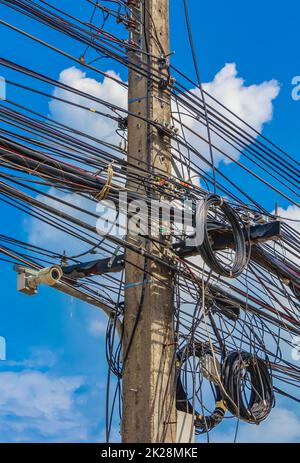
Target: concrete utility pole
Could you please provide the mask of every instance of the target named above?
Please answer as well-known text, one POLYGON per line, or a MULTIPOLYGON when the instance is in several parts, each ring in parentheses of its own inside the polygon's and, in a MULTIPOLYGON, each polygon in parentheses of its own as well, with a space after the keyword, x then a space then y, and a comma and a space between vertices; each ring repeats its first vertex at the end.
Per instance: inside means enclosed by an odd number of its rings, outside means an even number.
MULTIPOLYGON (((176 441, 175 376, 175 352, 173 322, 173 299, 172 274, 165 268, 127 249, 125 270, 126 275, 125 308, 123 351, 126 359, 123 380, 123 408, 122 437, 124 443, 155 443, 164 442, 171 443, 176 441)), ((163 80, 168 78, 168 67, 164 60, 169 54, 169 0, 131 0, 132 20, 130 38, 131 42, 139 44, 143 53, 129 52, 129 60, 145 71, 155 68, 163 80)), ((149 195, 144 185, 137 186, 131 179, 129 174, 142 173, 141 169, 148 170, 153 173, 171 173, 170 138, 135 116, 128 116, 128 178, 127 187, 134 191, 144 192, 145 196, 149 195)), ((149 78, 142 76, 138 70, 129 70, 129 111, 134 114, 169 126, 171 118, 170 90, 154 82, 149 78)), ((162 256, 162 250, 145 239, 141 244, 152 253, 162 256)), ((136 239, 129 233, 128 239, 136 243, 136 239)), ((155 237, 159 237, 158 229, 155 237)))

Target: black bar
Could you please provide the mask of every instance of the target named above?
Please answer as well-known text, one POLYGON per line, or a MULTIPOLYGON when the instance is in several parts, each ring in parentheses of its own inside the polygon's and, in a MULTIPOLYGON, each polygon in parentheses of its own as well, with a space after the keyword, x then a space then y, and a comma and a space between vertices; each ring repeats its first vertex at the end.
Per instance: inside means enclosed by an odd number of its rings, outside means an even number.
POLYGON ((286 458, 288 458, 288 451, 295 452, 299 448, 299 444, 270 444, 264 443, 240 444, 236 443, 220 444, 130 444, 23 444, 0 444, 1 461, 6 461, 15 460, 19 462, 28 461, 37 461, 40 463, 44 458, 51 462, 58 461, 67 461, 95 463, 116 461, 116 462, 159 461, 193 461, 197 462, 219 458, 223 460, 225 455, 230 455, 231 457, 236 453, 240 457, 241 455, 250 454, 254 451, 269 458, 274 450, 278 454, 282 449, 286 458))

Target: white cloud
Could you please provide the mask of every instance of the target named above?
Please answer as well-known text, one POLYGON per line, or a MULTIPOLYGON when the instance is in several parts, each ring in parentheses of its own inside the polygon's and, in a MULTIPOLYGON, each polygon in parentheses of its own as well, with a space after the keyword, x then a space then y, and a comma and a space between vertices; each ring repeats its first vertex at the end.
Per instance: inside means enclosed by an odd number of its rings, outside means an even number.
MULTIPOLYGON (((49 104, 50 113, 52 117, 60 122, 70 126, 87 134, 104 140, 111 143, 118 143, 120 140, 116 133, 117 123, 111 119, 64 103, 53 99, 49 104)), ((127 90, 116 82, 108 77, 104 78, 103 82, 99 82, 92 78, 86 77, 86 73, 74 67, 63 70, 60 74, 59 81, 71 87, 123 108, 127 108, 127 90)), ((60 88, 55 88, 53 96, 68 100, 86 107, 95 109, 102 112, 115 115, 106 106, 92 101, 88 99, 64 90, 60 88)), ((106 73, 121 81, 120 77, 113 71, 109 71, 106 73)))
MULTIPOLYGON (((294 411, 281 407, 275 407, 272 411, 268 419, 258 426, 241 423, 240 424, 237 441, 239 443, 295 443, 300 441, 300 420, 298 415, 294 411)), ((235 427, 231 427, 228 431, 224 432, 216 431, 212 434, 211 442, 233 442, 235 433, 235 427)))
MULTIPOLYGON (((59 253, 66 251, 67 255, 78 254, 92 247, 90 244, 86 244, 81 240, 74 237, 68 238, 65 232, 59 229, 37 219, 26 219, 24 225, 29 237, 29 241, 34 244, 40 246, 45 246, 49 249, 54 250, 59 253)), ((96 203, 77 194, 60 192, 54 188, 50 188, 47 193, 55 198, 46 197, 43 195, 38 195, 36 199, 65 213, 91 225, 96 226, 96 218, 88 213, 96 214, 96 203), (72 206, 80 208, 87 211, 87 213, 79 211, 72 206), (59 203, 59 200, 62 200, 68 204, 59 203), (58 197, 58 200, 53 199, 58 197)), ((62 221, 58 218, 58 222, 61 226, 62 221)), ((101 237, 99 235, 99 242, 101 237)))
POLYGON ((21 367, 25 369, 33 369, 44 368, 48 369, 56 365, 58 360, 58 355, 59 353, 48 348, 36 347, 32 349, 30 357, 20 361, 8 360, 5 361, 5 368, 14 367, 21 367))
MULTIPOLYGON (((255 128, 258 132, 262 131, 264 124, 272 120, 273 110, 273 100, 278 96, 280 89, 278 82, 274 80, 266 81, 256 85, 246 86, 245 80, 238 76, 237 68, 235 62, 225 65, 216 75, 212 81, 203 85, 205 90, 224 105, 255 128)), ((67 105, 53 99, 49 105, 51 116, 57 120, 96 137, 112 143, 118 143, 120 139, 115 132, 117 125, 114 121, 87 111, 67 105)), ((127 90, 117 83, 106 76, 102 83, 87 77, 85 73, 74 67, 61 71, 59 78, 61 82, 89 94, 110 102, 123 108, 127 108, 127 90)), ((105 112, 111 113, 105 106, 93 103, 86 98, 73 94, 57 87, 54 92, 54 96, 67 99, 78 104, 98 109, 105 112)), ((189 127, 207 139, 207 134, 205 126, 185 115, 186 110, 180 107, 182 121, 189 127)), ((186 130, 187 140, 201 153, 208 159, 209 155, 206 143, 201 140, 186 130)), ((233 157, 238 158, 240 154, 217 136, 212 133, 212 141, 223 150, 230 153, 233 157)), ((243 124, 223 110, 207 97, 207 102, 227 116, 239 126, 243 124)), ((227 163, 231 161, 215 151, 214 156, 217 165, 222 160, 227 163)), ((190 91, 200 97, 200 90, 195 88, 190 91)), ((119 76, 113 71, 108 71, 109 74, 121 80, 119 76)), ((174 104, 172 109, 176 112, 178 107, 174 104)), ((202 167, 208 168, 202 163, 202 167)))
MULTIPOLYGON (((279 206, 278 211, 278 216, 283 219, 287 219, 286 222, 289 226, 293 228, 296 232, 300 233, 300 208, 295 205, 290 205, 285 209, 279 206)), ((300 264, 300 257, 298 252, 298 256, 295 255, 295 250, 293 253, 286 250, 283 251, 280 243, 275 242, 274 247, 279 253, 283 255, 283 259, 286 258, 290 259, 293 262, 298 265, 300 264)), ((271 213, 275 215, 275 210, 271 213)))
POLYGON ((79 442, 87 440, 87 431, 86 420, 76 406, 82 398, 77 392, 84 382, 82 377, 58 377, 37 371, 24 370, 20 372, 0 372, 0 422, 1 434, 0 441, 5 441, 9 435, 9 441, 20 442, 29 442, 35 439, 41 441, 56 441, 60 442, 73 441, 79 442))
POLYGON ((275 80, 267 81, 257 85, 246 86, 244 79, 238 77, 238 71, 235 63, 231 63, 225 65, 221 71, 217 73, 213 81, 204 85, 204 89, 210 94, 217 99, 232 111, 251 125, 257 130, 261 131, 264 124, 272 119, 273 111, 272 101, 279 95, 279 83, 275 80))
MULTIPOLYGON (((279 207, 278 210, 278 214, 281 218, 286 219, 290 219, 292 220, 287 220, 287 223, 297 230, 300 230, 300 208, 295 205, 291 205, 286 208, 286 209, 279 207)), ((275 212, 276 211, 271 212, 274 214, 275 212)))
MULTIPOLYGON (((212 82, 203 84, 203 89, 216 99, 259 132, 261 132, 265 123, 269 122, 272 118, 273 114, 273 100, 278 96, 280 89, 278 82, 274 80, 267 81, 260 84, 247 86, 244 79, 238 77, 237 67, 235 63, 231 63, 225 65, 216 75, 212 82)), ((182 122, 196 133, 207 139, 207 130, 205 126, 196 120, 185 114, 187 110, 180 108, 182 122)), ((201 141, 198 137, 185 129, 185 135, 188 142, 202 154, 206 159, 210 159, 210 156, 207 143, 201 141)), ((240 155, 238 151, 233 148, 226 142, 217 135, 211 133, 212 143, 226 153, 230 154, 233 158, 238 159, 240 155)), ((220 107, 210 98, 206 96, 206 103, 210 105, 233 122, 239 127, 246 129, 242 122, 220 107)), ((216 166, 223 160, 226 164, 232 162, 218 151, 213 150, 214 159, 216 166)), ((205 170, 210 170, 205 163, 197 161, 195 157, 193 160, 205 170)), ((201 94, 199 89, 195 88, 190 91, 201 99, 201 94)))
POLYGON ((30 358, 25 361, 25 364, 27 368, 43 368, 45 367, 50 368, 57 364, 58 358, 58 352, 56 352, 48 348, 44 348, 38 347, 32 350, 32 353, 30 358))
POLYGON ((98 319, 92 319, 91 321, 90 319, 88 326, 88 330, 90 334, 96 337, 98 337, 105 334, 106 332, 107 327, 107 323, 104 322, 98 319))

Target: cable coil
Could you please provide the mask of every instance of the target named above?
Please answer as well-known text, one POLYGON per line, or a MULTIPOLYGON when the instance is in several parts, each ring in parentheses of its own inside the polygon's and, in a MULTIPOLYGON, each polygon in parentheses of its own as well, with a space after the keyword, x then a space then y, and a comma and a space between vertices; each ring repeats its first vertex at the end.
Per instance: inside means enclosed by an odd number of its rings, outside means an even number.
POLYGON ((219 370, 220 368, 219 364, 214 360, 213 364, 215 365, 211 369, 211 363, 212 358, 211 354, 202 343, 196 343, 187 349, 185 346, 177 355, 177 366, 179 369, 187 359, 193 356, 197 357, 201 360, 205 359, 206 366, 210 365, 208 368, 202 366, 202 370, 203 376, 209 380, 214 391, 215 399, 215 408, 211 414, 206 416, 198 412, 188 398, 187 393, 181 380, 180 372, 178 373, 176 397, 176 406, 177 410, 194 415, 195 419, 194 423, 197 434, 202 434, 210 431, 222 422, 223 419, 227 410, 225 403, 222 398, 221 391, 215 380, 218 375, 215 370, 219 370))
POLYGON ((204 229, 204 238, 203 243, 199 246, 199 250, 204 261, 213 271, 220 275, 230 278, 236 278, 242 273, 246 266, 248 261, 246 241, 243 229, 240 224, 239 220, 233 208, 226 203, 223 199, 216 195, 208 195, 205 200, 203 205, 204 229), (212 207, 219 207, 229 222, 231 226, 235 244, 235 256, 231 267, 229 268, 220 262, 217 258, 212 246, 207 227, 209 209, 212 207))
POLYGON ((226 405, 228 409, 232 414, 249 423, 259 424, 268 417, 274 404, 274 393, 271 375, 267 366, 266 362, 255 355, 245 352, 231 352, 225 359, 222 365, 222 382, 227 395, 225 399, 226 405), (250 381, 250 396, 248 401, 245 394, 247 375, 250 381))

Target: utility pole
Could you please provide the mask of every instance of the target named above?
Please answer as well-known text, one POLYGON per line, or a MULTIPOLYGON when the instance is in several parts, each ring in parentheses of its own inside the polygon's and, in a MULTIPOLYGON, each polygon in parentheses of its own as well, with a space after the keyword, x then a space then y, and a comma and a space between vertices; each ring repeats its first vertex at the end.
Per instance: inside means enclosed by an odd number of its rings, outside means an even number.
MULTIPOLYGON (((127 249, 125 268, 126 281, 123 350, 124 356, 122 438, 124 443, 156 443, 163 442, 172 443, 176 441, 176 421, 175 350, 173 320, 173 275, 168 269, 127 249)), ((168 79, 168 65, 165 60, 169 55, 169 0, 130 0, 132 15, 130 38, 131 43, 139 44, 141 52, 129 51, 129 61, 138 67, 129 71, 129 89, 128 94, 129 112, 143 119, 130 115, 128 119, 128 176, 127 187, 132 190, 154 195, 153 191, 147 191, 144 185, 137 187, 137 183, 132 181, 130 176, 147 169, 154 174, 163 173, 167 176, 171 171, 170 138, 142 119, 152 120, 169 127, 171 119, 171 103, 169 87, 162 84, 168 79), (154 69, 161 75, 161 85, 139 72, 142 68, 145 73, 154 69)), ((146 239, 140 245, 152 253, 163 257, 162 247, 158 247, 146 239)), ((128 240, 136 242, 136 238, 128 232, 128 240)), ((158 229, 155 237, 159 237, 158 229)))

